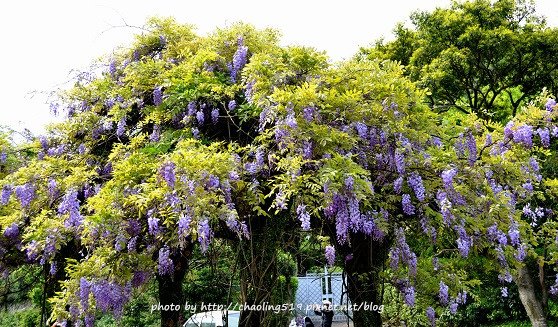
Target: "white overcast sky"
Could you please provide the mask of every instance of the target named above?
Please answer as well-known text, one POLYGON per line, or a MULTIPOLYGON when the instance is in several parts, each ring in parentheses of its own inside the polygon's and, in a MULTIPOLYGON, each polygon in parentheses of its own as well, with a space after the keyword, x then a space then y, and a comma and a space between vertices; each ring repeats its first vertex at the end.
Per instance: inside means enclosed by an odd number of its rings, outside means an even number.
MULTIPOLYGON (((282 43, 308 45, 327 52, 333 60, 348 58, 360 48, 381 37, 389 38, 396 22, 407 21, 410 13, 415 10, 427 10, 449 6, 451 0, 414 0, 360 1, 354 0, 332 1, 301 0, 265 1, 236 0, 228 1, 193 0, 130 1, 38 1, 20 0, 15 1, 5 1, 0 4, 0 104, 0 125, 6 125, 18 130, 29 129, 35 133, 42 133, 45 125, 54 120, 43 97, 39 96, 31 97, 31 92, 54 90, 68 79, 69 73, 73 68, 86 68, 92 60, 110 52, 119 45, 127 45, 136 31, 129 28, 110 28, 122 24, 122 18, 130 25, 141 26, 151 16, 174 16, 178 22, 196 24, 199 33, 203 34, 237 21, 252 23, 258 28, 271 27, 278 29, 282 34, 282 43)), ((558 26, 558 4, 553 0, 536 0, 537 11, 547 17, 550 25, 558 26)))

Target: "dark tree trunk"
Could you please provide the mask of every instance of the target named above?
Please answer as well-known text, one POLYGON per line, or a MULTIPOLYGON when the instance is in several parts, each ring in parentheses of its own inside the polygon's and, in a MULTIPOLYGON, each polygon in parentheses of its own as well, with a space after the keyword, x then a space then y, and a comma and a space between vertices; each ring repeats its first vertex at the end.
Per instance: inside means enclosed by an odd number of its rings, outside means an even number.
MULTIPOLYGON (((240 292, 241 304, 254 305, 260 304, 264 302, 270 302, 271 296, 271 291, 270 287, 273 283, 274 275, 276 268, 276 250, 274 247, 276 240, 270 232, 271 226, 268 218, 257 217, 250 220, 251 239, 242 244, 241 258, 240 281, 241 288, 240 292)), ((240 318, 240 327, 260 327, 265 318, 266 311, 242 310, 240 318)))
MULTIPOLYGON (((240 303, 250 305, 261 305, 266 303, 270 305, 283 304, 285 300, 279 294, 277 289, 279 277, 283 274, 280 270, 277 260, 278 251, 282 249, 286 251, 293 246, 289 244, 294 241, 288 227, 288 216, 275 216, 273 217, 254 217, 249 220, 251 238, 241 244, 242 250, 240 256, 240 303)), ((274 313, 268 310, 242 310, 240 317, 240 327, 275 327, 281 325, 288 325, 289 312, 274 313)))
POLYGON ((184 297, 182 284, 186 273, 188 269, 189 259, 191 255, 191 243, 186 248, 181 251, 176 251, 171 254, 174 264, 174 273, 171 275, 157 276, 158 284, 159 302, 163 310, 160 310, 161 323, 161 327, 180 327, 185 321, 182 309, 177 310, 176 306, 182 307, 184 303, 184 297), (170 310, 171 306, 174 306, 174 310, 170 310), (164 310, 164 308, 169 308, 169 310, 164 310))
POLYGON ((520 299, 526 311, 531 323, 535 327, 547 327, 547 321, 543 306, 536 295, 534 284, 528 267, 525 265, 518 269, 517 276, 515 280, 519 291, 520 299))
MULTIPOLYGON (((383 300, 383 281, 380 276, 387 258, 389 249, 389 244, 387 240, 381 241, 375 241, 363 234, 351 235, 351 246, 340 246, 341 253, 350 258, 345 258, 345 270, 347 277, 347 285, 349 298, 352 305, 366 303, 371 306, 377 305, 381 305, 383 300)), ((367 310, 362 309, 353 311, 353 319, 354 327, 370 327, 382 325, 381 315, 379 311, 367 310)))

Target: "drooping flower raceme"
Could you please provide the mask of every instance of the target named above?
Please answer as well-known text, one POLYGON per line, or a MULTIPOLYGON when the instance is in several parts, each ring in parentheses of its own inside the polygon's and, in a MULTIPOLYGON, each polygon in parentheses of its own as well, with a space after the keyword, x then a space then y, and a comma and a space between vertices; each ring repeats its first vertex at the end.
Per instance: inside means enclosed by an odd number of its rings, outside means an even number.
POLYGON ((428 307, 426 310, 426 315, 430 323, 431 327, 435 327, 436 325, 436 320, 435 316, 436 316, 435 310, 431 307, 428 307))
POLYGON ((35 197, 35 189, 34 185, 28 182, 22 185, 17 186, 15 189, 15 194, 18 199, 20 202, 22 208, 27 208, 33 200, 35 197))
POLYGON ((153 103, 155 106, 159 106, 163 101, 163 95, 162 88, 160 87, 156 87, 153 91, 153 103))
POLYGON ((425 189, 422 180, 421 176, 417 173, 416 172, 412 172, 408 178, 408 183, 409 185, 413 190, 417 198, 421 202, 425 200, 425 189))
POLYGON ((8 226, 4 232, 4 236, 7 238, 14 239, 19 235, 19 228, 17 224, 15 222, 8 226))
POLYGON ((441 304, 445 306, 446 305, 448 304, 449 300, 449 294, 448 296, 449 287, 442 281, 440 281, 439 288, 439 299, 441 304))
POLYGON ((409 194, 403 194, 402 198, 402 202, 403 212, 407 215, 413 215, 415 212, 415 208, 411 201, 411 198, 409 194))
POLYGON ((325 249, 325 256, 327 263, 330 267, 334 265, 335 259, 335 248, 332 246, 328 245, 325 249))
POLYGON ((296 211, 298 216, 298 220, 301 222, 301 226, 304 231, 308 231, 310 228, 310 216, 308 212, 306 210, 306 205, 302 204, 301 204, 297 207, 296 211))
POLYGON ((163 276, 166 275, 171 275, 174 271, 174 264, 171 258, 170 257, 170 251, 168 247, 164 247, 159 250, 158 269, 159 274, 163 276))
POLYGON ((210 219, 206 218, 201 220, 198 224, 198 241, 200 244, 202 253, 206 252, 211 242, 212 236, 212 232, 211 228, 209 224, 209 220, 210 219))
POLYGON ((12 186, 10 185, 5 185, 4 187, 3 185, 2 191, 0 197, 0 204, 5 205, 9 202, 10 197, 12 193, 12 186))
POLYGON ((78 193, 76 189, 70 189, 64 196, 58 207, 58 214, 61 215, 69 214, 69 217, 65 221, 65 227, 76 227, 80 226, 82 222, 82 217, 79 208, 80 204, 78 198, 78 193))
POLYGON ((230 72, 230 78, 233 83, 237 81, 238 74, 247 63, 248 47, 244 45, 244 39, 241 37, 239 37, 237 43, 238 43, 238 47, 236 51, 233 56, 232 62, 229 66, 230 72))
POLYGON ((175 171, 176 165, 175 163, 171 161, 166 161, 161 167, 159 171, 160 174, 163 179, 171 189, 173 189, 175 185, 176 178, 175 175, 175 171))

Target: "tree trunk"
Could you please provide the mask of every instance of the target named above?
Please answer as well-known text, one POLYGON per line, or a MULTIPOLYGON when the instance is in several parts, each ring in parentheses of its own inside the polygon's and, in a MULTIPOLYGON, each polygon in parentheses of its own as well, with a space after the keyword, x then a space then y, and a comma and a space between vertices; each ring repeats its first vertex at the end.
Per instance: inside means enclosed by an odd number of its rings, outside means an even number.
POLYGON ((188 268, 189 259, 191 255, 191 244, 188 244, 186 248, 180 251, 175 251, 171 254, 174 264, 174 270, 173 275, 157 276, 158 284, 161 323, 161 327, 180 327, 185 321, 182 308, 184 304, 184 297, 182 284, 188 268))
MULTIPOLYGON (((250 225, 251 239, 242 244, 240 277, 241 293, 240 291, 241 304, 245 305, 255 305, 270 302, 272 289, 270 287, 274 282, 276 267, 276 250, 275 246, 278 232, 275 233, 275 237, 270 231, 271 227, 270 222, 273 218, 256 217, 250 220, 250 225)), ((260 327, 265 319, 266 311, 248 310, 242 310, 240 318, 240 327, 260 327)))
POLYGON ((546 327, 547 325, 546 316, 544 312, 543 307, 536 295, 532 277, 531 276, 527 266, 525 265, 518 269, 516 281, 518 287, 520 299, 524 307, 531 322, 532 326, 537 327, 546 327))
MULTIPOLYGON (((349 298, 352 305, 368 304, 371 308, 375 305, 380 306, 383 300, 383 282, 380 275, 384 268, 384 264, 387 259, 389 247, 387 240, 381 241, 375 241, 363 234, 351 235, 351 245, 346 247, 341 247, 341 253, 345 255, 349 255, 349 258, 345 258, 345 269, 347 277, 347 284, 349 298)), ((361 309, 352 311, 354 327, 366 327, 381 326, 382 322, 381 315, 379 311, 361 309)))
MULTIPOLYGON (((280 293, 281 285, 279 276, 285 276, 287 280, 286 288, 289 288, 290 275, 285 272, 281 272, 281 267, 278 263, 278 255, 281 250, 290 251, 293 231, 289 227, 288 216, 284 215, 269 217, 254 217, 249 220, 250 228, 250 240, 243 241, 240 257, 240 303, 250 305, 276 305, 292 301, 284 298, 285 294, 280 293)), ((272 327, 288 325, 290 313, 283 311, 276 313, 269 310, 241 310, 239 327, 272 327)))

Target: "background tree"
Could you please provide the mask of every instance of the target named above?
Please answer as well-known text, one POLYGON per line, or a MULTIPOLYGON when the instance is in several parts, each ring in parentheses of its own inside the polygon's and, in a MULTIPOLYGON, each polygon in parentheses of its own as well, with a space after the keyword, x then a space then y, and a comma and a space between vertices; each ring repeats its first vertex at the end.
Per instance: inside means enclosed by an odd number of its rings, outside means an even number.
POLYGON ((556 72, 558 67, 553 59, 558 53, 558 29, 547 27, 543 18, 536 15, 533 1, 513 0, 501 0, 495 1, 478 0, 472 1, 454 2, 450 8, 439 8, 429 12, 417 12, 410 16, 414 28, 406 28, 402 25, 398 25, 395 30, 395 40, 387 43, 380 41, 372 49, 363 49, 361 53, 374 57, 378 56, 401 62, 406 67, 407 75, 431 92, 427 98, 431 107, 438 111, 444 111, 453 108, 477 114, 481 118, 487 120, 504 121, 514 116, 521 105, 531 100, 539 94, 543 88, 547 88, 551 93, 555 93, 557 85, 556 72))

